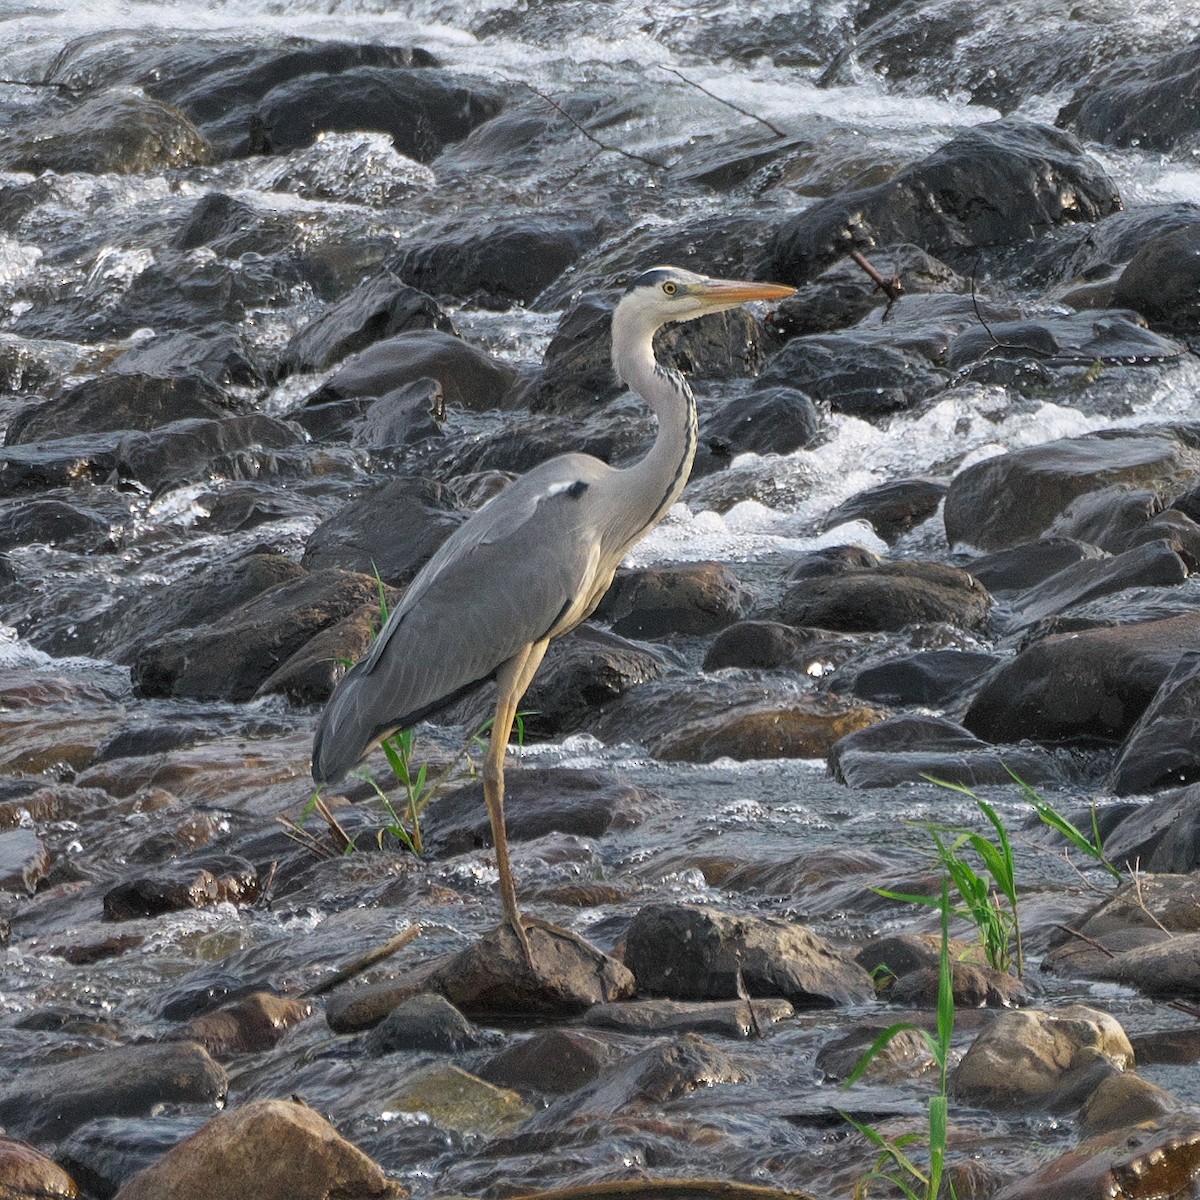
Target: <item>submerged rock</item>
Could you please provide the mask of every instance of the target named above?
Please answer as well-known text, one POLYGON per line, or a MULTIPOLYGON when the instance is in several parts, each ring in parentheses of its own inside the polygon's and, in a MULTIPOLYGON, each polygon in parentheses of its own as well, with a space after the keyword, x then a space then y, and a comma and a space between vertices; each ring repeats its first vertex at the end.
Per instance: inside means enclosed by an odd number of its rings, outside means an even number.
POLYGON ((632 1033, 680 1034, 685 1033, 708 1034, 742 1039, 757 1036, 772 1025, 795 1015, 793 1005, 784 999, 709 1001, 685 1001, 665 999, 646 999, 596 1005, 578 1019, 589 1027, 632 1033))
MULTIPOLYGON (((552 1095, 571 1093, 593 1081, 601 1072, 623 1056, 615 1046, 594 1036, 574 1030, 551 1029, 534 1033, 532 1037, 512 1044, 490 1059, 479 1070, 480 1076, 496 1085, 522 1092, 539 1092, 552 1095)), ((598 1005, 601 1010, 608 1006, 598 1005)))
POLYGON ((104 914, 108 920, 127 920, 226 903, 252 903, 259 894, 259 876, 253 865, 237 856, 229 855, 221 859, 208 858, 206 864, 179 862, 158 875, 124 882, 110 889, 104 896, 104 914))
POLYGON ((219 1060, 230 1056, 264 1052, 274 1047, 285 1035, 288 1028, 306 1018, 312 1011, 311 1003, 275 995, 268 992, 255 992, 250 995, 214 1010, 194 1017, 173 1035, 173 1040, 191 1041, 203 1045, 210 1055, 219 1060))
POLYGON ((255 1200, 328 1200, 335 1195, 353 1196, 358 1200, 406 1196, 406 1191, 386 1178, 382 1170, 355 1146, 341 1137, 325 1119, 303 1103, 280 1100, 253 1100, 215 1118, 128 1183, 118 1193, 119 1200, 230 1200, 244 1200, 248 1180, 253 1180, 255 1200))
POLYGON ((389 1100, 389 1105, 402 1112, 425 1115, 438 1127, 460 1135, 494 1137, 510 1131, 531 1116, 532 1110, 515 1092, 493 1085, 453 1064, 436 1062, 405 1078, 389 1100))
POLYGON ((363 1041, 368 1053, 376 1056, 403 1050, 410 1050, 443 1053, 455 1053, 477 1047, 483 1040, 478 1030, 451 1004, 443 997, 434 993, 425 993, 403 1001, 378 1025, 373 1028, 363 1041))

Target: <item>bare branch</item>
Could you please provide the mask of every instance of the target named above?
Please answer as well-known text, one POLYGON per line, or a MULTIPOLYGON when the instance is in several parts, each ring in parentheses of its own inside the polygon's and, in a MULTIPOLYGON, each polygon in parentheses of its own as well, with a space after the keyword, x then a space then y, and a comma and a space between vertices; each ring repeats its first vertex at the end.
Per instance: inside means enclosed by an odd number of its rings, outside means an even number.
POLYGON ((643 163, 657 170, 667 170, 667 164, 617 146, 610 145, 600 140, 571 115, 554 99, 523 79, 522 84, 535 95, 548 104, 580 133, 587 139, 602 150, 618 154, 629 159, 643 163))
POLYGON ((884 293, 888 301, 882 319, 886 320, 893 306, 904 292, 903 282, 899 274, 895 274, 889 279, 884 277, 859 250, 850 251, 850 257, 872 280, 878 289, 884 293))
POLYGON ((331 976, 300 994, 304 997, 313 997, 324 994, 365 970, 399 951, 418 937, 422 931, 418 924, 413 924, 378 947, 341 968, 331 976))
POLYGON ((781 139, 789 136, 785 131, 762 116, 744 108, 731 101, 716 94, 702 85, 691 79, 675 68, 659 63, 659 68, 672 74, 686 84, 731 110, 756 121, 764 126, 772 132, 774 136, 781 139))

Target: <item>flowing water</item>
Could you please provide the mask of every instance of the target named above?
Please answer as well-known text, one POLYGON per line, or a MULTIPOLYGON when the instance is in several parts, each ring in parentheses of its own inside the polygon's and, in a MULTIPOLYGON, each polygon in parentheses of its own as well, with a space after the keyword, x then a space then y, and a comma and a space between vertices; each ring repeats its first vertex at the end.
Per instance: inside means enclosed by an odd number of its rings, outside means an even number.
MULTIPOLYGON (((0 78, 38 80, 59 59, 59 78, 85 80, 112 54, 130 54, 130 30, 150 41, 289 36, 423 46, 449 69, 505 85, 529 82, 550 98, 592 91, 614 110, 599 136, 623 156, 582 138, 517 172, 462 158, 439 179, 400 161, 379 135, 326 140, 315 152, 315 170, 343 186, 340 199, 301 198, 274 189, 274 160, 242 160, 154 176, 59 176, 0 246, 0 338, 9 379, 0 420, 37 393, 37 378, 81 378, 101 367, 117 346, 73 339, 69 319, 31 342, 4 331, 49 300, 76 299, 72 312, 109 312, 163 250, 163 219, 219 188, 266 212, 303 213, 316 246, 343 222, 397 246, 447 216, 570 211, 611 189, 615 209, 600 221, 612 263, 636 233, 746 205, 785 211, 933 151, 957 131, 1002 115, 971 95, 971 63, 999 36, 1026 47, 1059 29, 1068 7, 1028 2, 992 6, 946 62, 903 73, 846 61, 835 79, 820 80, 851 20, 848 4, 626 3, 369 2, 9 4, 0 10, 0 78), (684 167, 733 137, 762 134, 759 119, 825 141, 814 167, 798 182, 757 177, 726 193, 683 186, 628 154, 684 167), (798 31, 791 57, 755 50, 789 20, 798 31), (412 198, 389 208, 377 202, 407 189, 412 198)), ((969 801, 929 786, 853 792, 827 779, 823 762, 789 760, 701 765, 656 763, 642 748, 578 736, 516 752, 527 762, 602 768, 656 796, 649 819, 633 829, 515 849, 518 877, 540 887, 614 880, 630 899, 607 909, 538 904, 538 912, 610 945, 635 907, 649 897, 740 903, 795 917, 840 940, 914 926, 912 912, 880 901, 869 885, 921 877, 927 866, 915 821, 975 821, 969 801), (723 865, 790 864, 786 896, 731 894, 723 865)), ((427 950, 459 948, 491 924, 494 871, 483 853, 420 867, 398 855, 365 854, 309 864, 274 909, 219 907, 130 924, 142 945, 118 957, 75 966, 45 949, 107 936, 99 917, 84 923, 72 897, 110 881, 155 830, 155 814, 126 805, 97 829, 66 814, 42 830, 58 860, 55 898, 15 928, 0 984, 0 1078, 36 1063, 104 1043, 92 1032, 57 1038, 18 1019, 45 1008, 89 1009, 119 1038, 163 1032, 162 989, 223 975, 297 991, 388 936, 418 902, 427 950), (476 900, 439 911, 428 900, 438 882, 476 900)), ((215 557, 264 543, 297 557, 322 512, 293 510, 239 534, 208 533, 204 520, 216 483, 153 495, 96 489, 95 503, 120 530, 121 552, 97 557, 32 545, 11 552, 19 575, 39 581, 0 644, 5 720, 31 719, 24 759, 5 768, 52 781, 72 779, 101 736, 136 722, 200 722, 207 733, 164 782, 218 833, 307 798, 302 772, 313 715, 271 698, 240 706, 138 700, 125 669, 72 651, 78 630, 100 614, 215 557), (237 796, 205 792, 204 772, 223 771, 251 745, 237 796)), ((949 557, 937 517, 889 548, 865 524, 820 531, 828 509, 867 486, 916 474, 940 477, 1001 451, 1100 428, 1192 416, 1200 366, 1190 358, 1167 369, 1111 370, 1100 403, 1017 397, 998 386, 959 385, 936 402, 879 423, 827 415, 822 443, 790 455, 737 460, 751 497, 715 512, 695 489, 631 555, 632 564, 717 559, 754 570, 802 550, 854 541, 895 557, 949 557)), ((810 1014, 767 1044, 737 1051, 753 1080, 671 1105, 663 1132, 574 1150, 573 1178, 602 1177, 618 1164, 799 1184, 837 1177, 840 1132, 828 1113, 845 1102, 817 1080, 811 1056, 844 1014, 810 1014), (681 1140, 689 1122, 720 1130, 708 1147, 681 1140)), ((230 1090, 238 1097, 300 1093, 414 1189, 443 1193, 555 1180, 555 1168, 531 1155, 488 1158, 477 1138, 389 1108, 395 1069, 363 1058, 316 1019, 295 1029, 280 1052, 237 1061, 230 1090)), ((568 291, 526 308, 453 310, 465 338, 522 368, 539 363, 568 291)), ((1093 148, 1129 205, 1200 200, 1200 166, 1136 149, 1093 148)), ((1048 927, 1090 901, 1069 866, 1025 842, 1018 849, 1031 926, 1048 927)), ((1076 5, 1074 18, 1148 46, 1188 41, 1200 19, 1162 4, 1076 5)), ((291 303, 247 314, 241 331, 267 357, 323 306, 311 290, 298 285, 291 303)), ((1057 1133, 1055 1120, 1030 1117, 1024 1130, 976 1119, 977 1154, 999 1165, 1020 1159, 1030 1135, 1057 1133)), ((1132 1028, 1162 1020, 1161 1010, 1129 993, 1055 983, 1055 995, 1101 999, 1132 1028)), ((1061 78, 1015 105, 1015 115, 1050 122, 1073 89, 1061 78)), ((865 1090, 861 1111, 911 1117, 921 1102, 906 1087, 865 1090)), ((252 397, 262 411, 281 415, 323 380, 309 374, 252 397)), ((986 789, 1015 829, 1028 815, 1014 789, 986 789)), ((1150 1077, 1197 1100, 1200 1090, 1179 1071, 1161 1067, 1150 1077)), ((447 753, 462 731, 423 731, 431 755, 447 753)), ((1013 298, 1035 312, 1051 302, 1033 292, 1013 298)), ((0 98, 14 111, 22 89, 0 85, 0 98)), ((1066 808, 1093 797, 1066 792, 1055 799, 1066 808)), ((149 336, 129 329, 120 346, 149 336)))

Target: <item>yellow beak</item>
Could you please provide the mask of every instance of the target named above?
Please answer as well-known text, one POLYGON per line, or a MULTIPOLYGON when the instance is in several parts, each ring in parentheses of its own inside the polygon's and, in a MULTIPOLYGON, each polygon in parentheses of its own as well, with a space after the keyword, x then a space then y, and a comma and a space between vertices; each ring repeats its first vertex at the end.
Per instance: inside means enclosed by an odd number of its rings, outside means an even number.
POLYGON ((742 281, 710 279, 696 285, 694 295, 705 305, 709 304, 727 306, 752 301, 770 301, 781 300, 793 294, 796 288, 774 284, 742 281))

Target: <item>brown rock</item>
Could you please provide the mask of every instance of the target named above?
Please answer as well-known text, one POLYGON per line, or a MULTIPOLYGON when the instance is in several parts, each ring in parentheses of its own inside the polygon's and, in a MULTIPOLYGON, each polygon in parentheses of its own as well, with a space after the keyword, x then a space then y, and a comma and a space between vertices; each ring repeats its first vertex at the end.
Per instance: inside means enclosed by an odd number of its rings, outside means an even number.
POLYGON ((622 1056, 616 1048, 598 1038, 573 1030, 551 1029, 536 1033, 531 1037, 508 1047, 484 1064, 479 1071, 481 1077, 498 1086, 525 1092, 535 1091, 550 1094, 563 1094, 572 1092, 594 1080, 602 1070, 622 1056))
POLYGON ((685 1033, 712 1034, 733 1038, 748 1038, 771 1025, 794 1016, 792 1003, 782 999, 765 999, 747 1003, 741 1000, 723 1001, 680 1001, 665 999, 648 999, 596 1005, 580 1017, 580 1022, 591 1027, 638 1033, 680 1034, 685 1033))
POLYGON ((18 828, 0 834, 0 891, 34 893, 39 880, 44 877, 50 867, 51 857, 45 845, 32 829, 18 828))
POLYGON ((597 619, 611 623, 614 634, 627 637, 653 639, 672 633, 699 635, 716 632, 745 616, 753 598, 729 568, 715 561, 659 565, 619 572, 596 613, 597 619))
POLYGON ((340 1136, 326 1120, 305 1105, 282 1100, 256 1100, 215 1118, 149 1168, 133 1178, 118 1192, 118 1200, 246 1200, 248 1182, 253 1181, 253 1200, 331 1200, 342 1196, 360 1200, 407 1195, 403 1188, 386 1178, 382 1170, 357 1148, 340 1136))
MULTIPOLYGON (((929 1042, 921 1030, 911 1028, 902 1030, 890 1039, 884 1048, 873 1057, 864 1077, 874 1082, 895 1082, 923 1074, 935 1066, 929 1042)), ((864 1025, 859 1026, 823 1045, 818 1052, 815 1066, 827 1080, 840 1082, 848 1078, 883 1031, 881 1026, 864 1025)))
POLYGON ((1103 1079, 1083 1104, 1079 1114, 1079 1136, 1086 1138, 1118 1129, 1127 1129, 1147 1121, 1156 1120, 1183 1107, 1182 1101, 1164 1089, 1133 1073, 1124 1072, 1111 1075, 1103 1079))
POLYGON ((0 1200, 74 1200, 80 1194, 72 1177, 53 1161, 26 1143, 6 1138, 0 1137, 0 1200))
POLYGON ((118 885, 104 895, 104 913, 108 920, 123 920, 155 916, 169 912, 206 907, 224 902, 247 904, 256 899, 259 891, 259 881, 256 869, 243 859, 230 855, 218 860, 213 859, 206 865, 180 863, 173 865, 157 876, 142 878, 118 885))
POLYGON ((1180 1028, 1157 1031, 1133 1036, 1130 1040, 1135 1052, 1136 1060, 1140 1065, 1160 1063, 1169 1064, 1189 1064, 1200 1060, 1200 1026, 1193 1025, 1180 1028))
MULTIPOLYGON (((1029 1003, 1029 993, 1021 980, 1010 974, 981 965, 955 961, 951 968, 955 1008, 1005 1008, 1022 1006, 1029 1003)), ((936 1007, 940 980, 940 967, 925 967, 910 973, 897 981, 887 995, 892 1003, 907 1006, 929 1008, 936 1007)))
POLYGON ((279 1042, 288 1028, 306 1018, 312 1011, 312 1003, 282 997, 266 992, 256 992, 233 1003, 193 1018, 171 1039, 198 1042, 216 1059, 240 1054, 260 1052, 271 1048, 279 1042))

